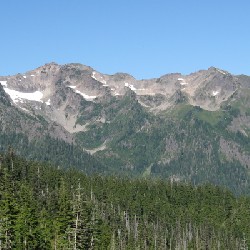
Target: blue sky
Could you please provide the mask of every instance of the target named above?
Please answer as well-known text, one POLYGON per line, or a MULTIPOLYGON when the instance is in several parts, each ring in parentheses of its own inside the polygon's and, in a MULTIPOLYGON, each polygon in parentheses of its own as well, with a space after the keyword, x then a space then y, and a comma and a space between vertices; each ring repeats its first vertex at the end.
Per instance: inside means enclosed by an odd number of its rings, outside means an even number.
POLYGON ((0 43, 0 75, 5 75, 21 73, 53 61, 60 64, 76 62, 88 65, 103 73, 112 74, 118 72, 127 72, 139 79, 157 77, 167 73, 178 72, 186 74, 213 66, 227 70, 235 74, 250 74, 250 1, 246 0, 212 0, 208 1, 202 0, 76 0, 45 0, 41 1, 27 0, 2 0, 0 8, 1 19, 0 26, 1 30, 0 43))

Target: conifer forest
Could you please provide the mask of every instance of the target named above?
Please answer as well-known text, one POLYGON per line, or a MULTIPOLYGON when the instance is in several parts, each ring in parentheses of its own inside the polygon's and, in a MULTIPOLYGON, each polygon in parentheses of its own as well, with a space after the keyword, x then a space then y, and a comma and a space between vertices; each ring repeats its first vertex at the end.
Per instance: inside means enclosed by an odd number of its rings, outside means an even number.
POLYGON ((82 171, 74 169, 63 169, 43 163, 26 160, 15 155, 11 147, 7 152, 1 155, 0 174, 0 249, 75 249, 146 249, 150 250, 167 249, 223 249, 228 250, 249 249, 250 243, 250 198, 246 196, 235 196, 228 190, 208 184, 195 186, 188 183, 141 178, 133 179, 124 177, 92 175, 88 176, 82 171))

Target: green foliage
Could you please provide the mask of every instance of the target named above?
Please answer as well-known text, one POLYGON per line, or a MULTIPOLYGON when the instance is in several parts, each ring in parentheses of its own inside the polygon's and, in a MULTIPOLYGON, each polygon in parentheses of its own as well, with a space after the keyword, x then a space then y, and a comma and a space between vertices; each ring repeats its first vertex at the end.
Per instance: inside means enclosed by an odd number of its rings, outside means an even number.
POLYGON ((79 147, 73 144, 66 143, 66 142, 61 140, 52 138, 48 136, 40 139, 41 140, 35 140, 29 141, 27 136, 22 134, 10 133, 0 133, 0 151, 4 151, 11 145, 15 146, 15 151, 20 155, 25 156, 27 159, 43 161, 52 163, 60 168, 65 168, 76 167, 83 170, 88 173, 91 173, 105 170, 103 164, 93 157, 85 152, 79 147))
POLYGON ((118 115, 109 123, 94 127, 85 133, 85 137, 81 137, 81 141, 90 142, 93 147, 94 143, 98 142, 98 146, 108 140, 108 148, 95 154, 108 168, 106 171, 119 174, 124 173, 128 175, 146 176, 165 178, 176 178, 182 180, 187 180, 195 184, 204 183, 208 182, 228 187, 236 194, 249 194, 250 190, 250 179, 246 168, 238 160, 230 161, 224 156, 222 159, 220 148, 220 137, 237 142, 246 150, 250 152, 249 143, 249 139, 241 134, 235 135, 224 128, 232 121, 233 115, 239 114, 233 109, 227 112, 219 111, 213 112, 205 111, 198 107, 193 107, 186 105, 178 105, 180 111, 174 114, 171 112, 156 118, 148 114, 140 107, 134 104, 118 115))
MULTIPOLYGON (((51 138, 43 129, 49 124, 40 127, 40 132, 45 134, 33 140, 21 133, 4 131, 0 133, 0 152, 6 150, 9 145, 13 146, 18 154, 33 160, 38 160, 54 164, 61 168, 75 167, 84 171, 89 174, 94 173, 110 174, 145 177, 177 179, 189 181, 195 184, 199 184, 208 182, 227 187, 236 194, 250 194, 250 175, 243 158, 250 155, 250 147, 249 138, 241 132, 231 132, 229 126, 233 119, 244 113, 241 106, 237 106, 231 99, 223 104, 219 111, 208 111, 186 104, 185 100, 178 103, 179 93, 173 100, 174 106, 167 111, 156 113, 151 113, 141 106, 136 97, 134 92, 128 90, 126 94, 117 98, 107 94, 104 100, 97 99, 96 102, 81 101, 81 108, 77 123, 85 124, 87 130, 74 134, 76 143, 70 144, 58 139, 51 138), (239 154, 229 148, 224 154, 220 144, 221 140, 235 143, 239 149, 239 154), (87 154, 84 150, 93 150, 94 155, 87 154)), ((47 122, 34 115, 34 120, 40 119, 40 123, 47 122)), ((29 120, 32 118, 27 116, 24 120, 29 120)), ((243 130, 248 133, 247 127, 243 130)), ((249 99, 244 98, 245 102, 249 99)), ((12 116, 10 120, 13 123, 12 116)), ((22 125, 18 123, 17 127, 22 125)))
POLYGON ((240 249, 249 247, 250 237, 249 220, 250 201, 249 197, 241 197, 237 198, 229 191, 210 185, 193 186, 189 184, 159 180, 130 179, 113 177, 89 176, 73 169, 62 170, 40 163, 25 161, 9 151, 5 156, 1 157, 0 176, 0 249, 145 249, 177 249, 240 249))

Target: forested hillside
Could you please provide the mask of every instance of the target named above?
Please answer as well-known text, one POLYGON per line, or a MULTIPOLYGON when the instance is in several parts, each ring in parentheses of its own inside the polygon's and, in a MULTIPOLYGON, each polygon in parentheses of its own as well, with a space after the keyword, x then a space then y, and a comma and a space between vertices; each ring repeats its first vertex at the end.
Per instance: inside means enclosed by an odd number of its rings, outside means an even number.
POLYGON ((16 156, 11 148, 8 152, 1 156, 0 173, 0 249, 198 249, 247 249, 250 245, 250 197, 236 197, 230 192, 215 186, 209 185, 194 186, 186 183, 176 182, 168 182, 161 180, 130 179, 114 177, 88 176, 79 170, 71 169, 65 170, 37 162, 30 162, 16 156))
POLYGON ((102 175, 112 175, 121 176, 169 179, 199 185, 208 183, 227 188, 236 195, 250 195, 250 76, 237 76, 214 67, 187 75, 172 73, 151 79, 137 80, 129 74, 123 73, 109 75, 98 72, 91 67, 75 63, 63 65, 50 63, 24 73, 11 76, 0 76, 0 152, 4 152, 11 144, 17 154, 28 160, 44 161, 64 169, 74 167, 88 174, 98 173, 102 175))
POLYGON ((60 167, 61 168, 65 168, 76 167, 80 170, 84 170, 85 172, 89 174, 97 172, 105 172, 105 166, 99 161, 91 155, 72 144, 67 143, 61 140, 52 138, 47 136, 39 140, 29 140, 27 136, 23 134, 16 134, 12 133, 6 134, 0 132, 0 152, 4 152, 12 144, 16 153, 25 157, 26 159, 47 162, 60 167))

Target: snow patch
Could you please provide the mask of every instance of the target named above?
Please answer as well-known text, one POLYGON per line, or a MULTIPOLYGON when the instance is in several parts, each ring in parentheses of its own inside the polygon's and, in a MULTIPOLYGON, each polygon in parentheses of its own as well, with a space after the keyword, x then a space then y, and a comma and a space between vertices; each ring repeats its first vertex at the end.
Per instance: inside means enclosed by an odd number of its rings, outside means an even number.
POLYGON ((215 96, 219 94, 219 91, 213 91, 212 94, 212 96, 215 96))
POLYGON ((180 82, 181 85, 187 85, 189 83, 185 82, 180 82))
POLYGON ((99 82, 103 83, 103 86, 108 86, 107 81, 106 83, 106 79, 105 81, 101 75, 100 78, 102 79, 97 79, 96 77, 96 73, 97 72, 93 71, 91 77, 95 80, 99 82))
POLYGON ((0 84, 5 87, 7 87, 7 81, 0 81, 0 84))
POLYGON ((93 70, 91 77, 96 80, 98 81, 95 76, 96 72, 94 71, 93 70))
POLYGON ((36 76, 32 74, 31 77, 32 77, 36 76))
POLYGON ((24 74, 23 77, 24 78, 26 79, 27 78, 24 74))
POLYGON ((77 90, 76 87, 77 86, 67 86, 70 88, 74 89, 75 92, 81 95, 87 100, 92 100, 96 98, 98 96, 91 96, 81 92, 82 91, 77 90))
POLYGON ((36 91, 31 93, 27 93, 21 92, 14 90, 6 88, 4 88, 5 92, 10 96, 14 103, 20 102, 23 103, 23 99, 31 101, 35 101, 42 102, 43 93, 39 91, 36 91))
POLYGON ((186 81, 182 78, 178 78, 178 81, 180 81, 180 84, 183 85, 187 85, 189 83, 185 82, 186 81))
POLYGON ((136 91, 137 90, 133 85, 126 82, 125 83, 124 85, 129 88, 133 91, 136 91))
POLYGON ((20 106, 17 106, 21 109, 24 110, 24 111, 29 113, 29 109, 28 111, 27 109, 20 106))
POLYGON ((222 74, 226 75, 227 74, 223 71, 219 69, 215 69, 222 74))
POLYGON ((51 105, 50 99, 46 102, 44 103, 49 106, 51 105))
POLYGON ((132 85, 129 86, 131 90, 136 91, 136 88, 132 85))
POLYGON ((86 94, 81 92, 78 90, 75 91, 75 92, 81 95, 87 100, 92 100, 96 98, 98 96, 90 96, 86 94))

